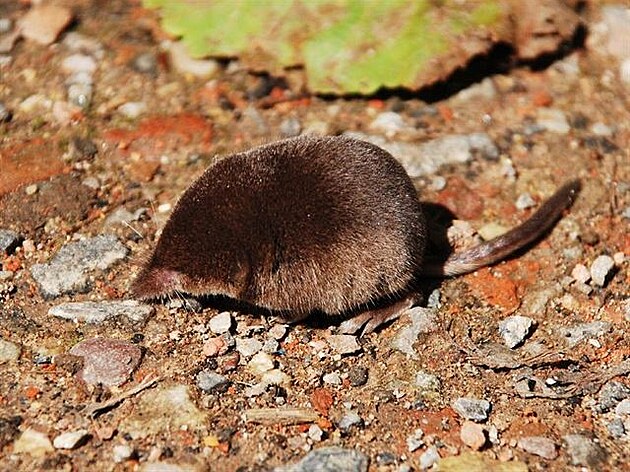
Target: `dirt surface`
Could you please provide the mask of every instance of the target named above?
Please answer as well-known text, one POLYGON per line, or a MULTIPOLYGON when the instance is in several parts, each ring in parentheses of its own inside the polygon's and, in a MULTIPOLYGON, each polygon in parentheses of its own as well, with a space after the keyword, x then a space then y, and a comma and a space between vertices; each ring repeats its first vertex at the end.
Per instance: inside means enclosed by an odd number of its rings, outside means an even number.
MULTIPOLYGON (((495 462, 509 468, 491 470, 623 470, 630 459, 630 416, 623 408, 630 361, 630 84, 622 82, 619 59, 595 33, 601 34, 602 6, 590 4, 580 13, 590 33, 584 45, 543 69, 513 68, 431 105, 414 97, 318 98, 301 91, 299 82, 249 74, 234 62, 221 66, 210 80, 172 71, 155 16, 132 2, 68 1, 75 19, 51 46, 28 40, 16 42, 0 66, 0 104, 13 115, 0 121, 0 229, 17 232, 17 242, 0 253, 0 353, 0 470, 171 470, 264 471, 295 462, 312 450, 331 446, 360 451, 369 459, 369 471, 421 470, 434 450, 441 457, 481 461, 467 470, 489 470, 495 462), (154 314, 144 320, 121 316, 98 322, 71 321, 49 314, 49 310, 66 302, 126 299, 129 285, 182 191, 219 156, 298 132, 336 134, 355 131, 401 145, 426 143, 443 137, 486 133, 497 152, 473 152, 469 159, 414 178, 421 200, 440 205, 471 225, 460 224, 460 236, 472 228, 489 232, 521 222, 564 181, 580 177, 584 187, 573 207, 542 242, 503 263, 455 279, 425 283, 430 308, 409 313, 375 333, 355 339, 359 348, 338 347, 334 326, 284 325, 281 320, 234 312, 210 323, 224 309, 216 299, 188 309, 176 300, 154 306, 154 314), (62 247, 98 234, 114 234, 130 253, 114 263, 90 269, 83 289, 47 297, 31 271, 36 264, 49 263, 62 247), (90 105, 69 99, 71 68, 63 62, 75 53, 93 58, 90 105), (127 381, 94 381, 85 371, 91 346, 130 369, 115 372, 127 381), (506 348, 498 324, 511 315, 527 316, 534 324, 515 349, 506 348), (460 398, 486 399, 492 407, 486 419, 465 420, 453 405, 460 398), (600 256, 608 256, 603 285, 591 280, 593 262, 600 256), (78 431, 80 440, 66 448, 58 436, 78 431), (264 420, 251 420, 261 407, 274 409, 264 420), (100 342, 77 345, 97 336, 126 342, 100 342), (298 421, 286 420, 287 408, 298 409, 298 421), (85 43, 67 36, 79 32, 85 43), (136 116, 123 105, 142 110, 136 116), (211 388, 204 381, 220 378, 211 388)), ((28 2, 1 2, 0 17, 18 21, 28 9, 28 2)), ((434 205, 426 205, 430 219, 439 219, 434 205)), ((439 470, 460 470, 446 460, 439 470)))

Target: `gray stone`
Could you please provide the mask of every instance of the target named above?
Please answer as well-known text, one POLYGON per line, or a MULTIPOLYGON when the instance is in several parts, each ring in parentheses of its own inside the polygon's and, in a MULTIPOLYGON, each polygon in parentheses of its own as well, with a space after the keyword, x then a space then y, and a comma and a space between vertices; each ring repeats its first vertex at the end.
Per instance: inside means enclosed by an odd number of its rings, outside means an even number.
POLYGON ((152 52, 146 52, 138 55, 132 60, 131 65, 133 69, 139 72, 155 76, 158 70, 158 63, 156 55, 152 52))
POLYGON ((120 385, 127 381, 131 374, 139 364, 142 356, 141 350, 135 345, 120 339, 102 338, 91 338, 77 344, 70 350, 70 354, 83 358, 83 367, 78 375, 86 384, 101 384, 108 387, 120 385))
POLYGON ((134 453, 134 449, 127 444, 117 444, 112 449, 112 458, 115 463, 121 463, 132 457, 134 453))
POLYGON ((470 421, 465 421, 461 427, 460 434, 460 438, 463 443, 474 450, 480 450, 486 443, 486 435, 484 430, 482 426, 470 421))
POLYGON ((338 447, 328 447, 314 450, 308 454, 298 462, 291 465, 280 466, 274 469, 274 472, 365 472, 368 470, 369 460, 367 456, 359 451, 350 449, 345 449, 338 447))
POLYGON ((322 376, 322 380, 324 384, 333 385, 338 386, 342 384, 342 380, 340 375, 336 372, 330 372, 332 373, 327 373, 322 376))
POLYGON ((11 342, 4 340, 0 338, 0 364, 2 364, 13 361, 17 360, 19 357, 21 352, 21 348, 17 345, 11 342))
POLYGON ((222 312, 211 318, 208 324, 210 331, 216 334, 221 334, 229 332, 233 325, 233 321, 232 314, 226 311, 222 312))
POLYGON ((116 110, 125 117, 132 120, 137 118, 143 114, 147 112, 147 106, 145 102, 127 102, 121 105, 116 110))
POLYGON ((585 436, 577 434, 563 436, 563 438, 567 447, 567 452, 570 456, 572 465, 586 466, 596 468, 600 463, 604 461, 606 455, 603 449, 589 438, 585 436))
POLYGON ((618 439, 624 436, 626 432, 624 423, 621 418, 617 417, 610 421, 606 426, 607 429, 610 435, 615 438, 618 439))
POLYGON ((348 410, 338 422, 338 428, 343 432, 347 432, 353 427, 360 427, 363 423, 363 419, 354 411, 348 410))
POLYGON ((458 398, 453 402, 452 407, 458 415, 465 419, 480 422, 486 421, 491 410, 491 405, 487 400, 471 398, 458 398))
POLYGON ((592 264, 590 268, 590 272, 593 283, 601 287, 603 287, 606 283, 607 279, 614 267, 614 260, 609 256, 605 255, 601 255, 596 258, 592 264))
POLYGON ((546 130, 558 134, 567 134, 571 128, 566 117, 566 115, 562 110, 553 108, 539 108, 537 112, 537 119, 536 124, 542 127, 546 130))
POLYGON ((534 324, 534 320, 528 317, 517 315, 510 316, 502 320, 499 324, 499 332, 507 346, 512 349, 523 343, 525 339, 529 334, 531 329, 534 324))
POLYGON ((369 127, 374 130, 382 133, 389 137, 394 135, 408 128, 401 115, 395 112, 387 111, 378 114, 374 120, 370 123, 369 127))
POLYGON ((600 413, 605 413, 616 407, 621 401, 630 398, 630 387, 622 382, 614 381, 608 381, 600 390, 598 396, 598 401, 595 406, 595 410, 600 413))
POLYGON ((82 302, 72 302, 64 303, 51 307, 48 312, 49 315, 76 322, 83 322, 91 324, 99 324, 112 319, 125 317, 132 322, 145 322, 155 311, 154 307, 134 300, 115 300, 96 302, 92 301, 82 302))
POLYGON ((342 355, 346 355, 353 354, 360 351, 361 347, 358 341, 356 336, 347 334, 341 334, 337 335, 330 335, 325 338, 330 347, 337 353, 342 355))
POLYGON ((627 398, 619 402, 615 409, 615 414, 619 416, 626 416, 630 415, 630 399, 627 398))
POLYGON ((368 376, 369 374, 368 369, 362 366, 357 366, 355 365, 350 368, 348 372, 348 378, 350 385, 354 387, 358 386, 362 386, 366 384, 368 380, 368 376))
POLYGON ((322 440, 323 436, 323 430, 316 424, 311 424, 308 431, 308 436, 311 440, 315 442, 319 442, 322 440))
POLYGON ((456 134, 448 135, 420 144, 415 144, 398 141, 389 141, 382 136, 372 135, 356 132, 347 132, 346 135, 372 143, 384 149, 393 155, 403 166, 407 172, 412 178, 435 173, 441 166, 452 164, 459 164, 471 161, 475 152, 489 159, 498 158, 499 150, 486 133, 476 133, 469 135, 462 135, 456 134))
POLYGON ((0 34, 4 34, 10 32, 13 27, 13 23, 10 18, 2 17, 4 18, 0 18, 0 34))
POLYGON ((207 393, 214 392, 218 392, 222 393, 226 391, 230 384, 229 380, 224 376, 217 373, 211 370, 203 370, 198 373, 196 378, 197 386, 203 391, 207 393))
POLYGON ((25 429, 20 437, 13 443, 13 454, 27 454, 33 457, 42 457, 54 450, 53 446, 48 437, 45 433, 36 430, 32 428, 25 429))
POLYGON ((105 270, 128 255, 129 251, 114 235, 101 235, 76 242, 69 243, 62 247, 49 263, 41 264, 32 265, 31 273, 38 285, 42 294, 46 298, 54 298, 66 293, 83 292, 88 289, 90 273, 96 270, 105 270))
POLYGON ((8 254, 14 251, 18 246, 21 242, 22 239, 19 234, 11 230, 5 229, 0 229, 0 251, 8 254))
POLYGON ((536 204, 530 193, 526 192, 519 195, 515 203, 516 208, 520 210, 522 210, 533 207, 536 204))
POLYGON ((518 440, 518 447, 531 454, 537 455, 546 459, 555 459, 558 455, 555 444, 551 439, 540 436, 532 436, 528 437, 523 437, 518 440))
POLYGON ((282 136, 287 137, 291 137, 299 135, 302 127, 300 121, 295 118, 291 117, 282 121, 279 127, 280 132, 282 136))
POLYGON ((438 462, 440 458, 439 454, 435 446, 430 446, 419 458, 420 465, 420 469, 424 471, 430 468, 438 462))
POLYGON ((273 369, 275 365, 274 361, 271 355, 263 351, 260 351, 255 354, 248 363, 247 366, 248 370, 255 374, 259 375, 269 371, 273 369))
POLYGON ((83 444, 89 438, 88 431, 84 429, 80 429, 80 430, 63 433, 56 437, 53 441, 53 446, 57 449, 67 449, 71 450, 76 448, 83 444))
POLYGON ((69 102, 81 108, 85 109, 89 107, 91 103, 93 94, 93 86, 89 84, 83 83, 73 83, 68 86, 67 93, 67 97, 69 102))
POLYGON ((263 345, 261 341, 251 338, 245 338, 238 337, 236 340, 236 349, 241 356, 246 357, 251 357, 262 349, 263 345))
POLYGON ((601 336, 610 330, 611 326, 610 322, 600 321, 594 321, 596 322, 578 324, 567 328, 560 328, 560 333, 564 338, 568 345, 572 347, 586 339, 593 339, 601 336))
POLYGON ((424 371, 417 371, 415 379, 415 385, 424 393, 428 393, 435 392, 439 391, 440 387, 440 380, 434 375, 424 371))
POLYGON ((391 343, 391 347, 407 355, 412 358, 417 358, 417 354, 413 347, 419 335, 429 333, 438 328, 436 322, 437 316, 435 308, 413 307, 406 312, 411 321, 411 325, 405 326, 400 329, 391 343))

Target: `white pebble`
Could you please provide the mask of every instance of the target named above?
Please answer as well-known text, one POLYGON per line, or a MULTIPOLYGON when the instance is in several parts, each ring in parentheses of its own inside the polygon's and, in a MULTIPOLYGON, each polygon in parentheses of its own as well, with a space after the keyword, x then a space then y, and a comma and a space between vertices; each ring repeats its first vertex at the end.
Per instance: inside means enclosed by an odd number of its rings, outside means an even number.
POLYGON ((567 134, 571 129, 565 114, 562 110, 553 108, 539 108, 537 115, 537 124, 545 128, 547 131, 559 134, 567 134))
POLYGON ((173 206, 169 203, 162 203, 164 204, 160 204, 157 209, 159 213, 166 213, 170 211, 172 207, 173 206))
POLYGON ((53 441, 53 446, 57 449, 73 449, 80 445, 82 440, 86 437, 88 433, 84 428, 80 430, 64 433, 56 437, 53 441))
POLYGON ((599 136, 605 136, 607 137, 612 136, 613 132, 611 128, 603 123, 599 122, 595 123, 591 126, 591 132, 596 135, 599 136))
POLYGON ((114 446, 112 450, 113 461, 116 463, 121 463, 130 458, 134 452, 132 448, 126 444, 120 444, 114 446))
POLYGON ((578 282, 585 283, 589 281, 591 277, 591 275, 588 269, 585 265, 581 264, 576 264, 571 273, 571 277, 578 282))
POLYGON ((526 192, 519 195, 515 203, 515 206, 520 210, 526 209, 535 206, 535 202, 530 193, 526 192))
POLYGON ((222 334, 230 331, 233 325, 233 321, 231 313, 226 311, 227 312, 222 312, 215 316, 208 322, 208 326, 211 332, 215 334, 222 334))
POLYGON ((142 102, 128 102, 119 106, 117 111, 127 118, 131 119, 135 119, 146 112, 147 108, 146 103, 142 102))
POLYGON ((271 370, 274 368, 274 361, 272 357, 268 354, 262 351, 255 354, 249 362, 247 366, 250 371, 255 374, 262 374, 271 370))
POLYGON ((62 68, 65 72, 69 74, 81 72, 86 72, 92 74, 96 71, 97 67, 97 63, 91 56, 83 54, 74 54, 64 59, 62 63, 62 68))
POLYGON ((331 372, 333 373, 328 373, 323 375, 322 379, 325 384, 334 385, 338 386, 342 384, 342 380, 339 374, 335 372, 331 372))
POLYGON ((516 315, 514 316, 510 316, 506 318, 499 323, 499 332, 503 338, 506 345, 511 349, 515 348, 522 343, 529 333, 535 321, 525 316, 516 315))
POLYGON ((607 277, 613 268, 614 266, 614 260, 610 256, 602 255, 597 257, 590 267, 590 271, 592 280, 595 284, 602 287, 605 285, 607 277))

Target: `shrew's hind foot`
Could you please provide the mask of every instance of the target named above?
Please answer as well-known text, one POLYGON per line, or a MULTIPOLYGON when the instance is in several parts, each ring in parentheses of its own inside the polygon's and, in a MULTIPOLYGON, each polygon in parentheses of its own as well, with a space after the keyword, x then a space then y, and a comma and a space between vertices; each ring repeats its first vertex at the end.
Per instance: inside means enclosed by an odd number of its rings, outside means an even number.
POLYGON ((390 305, 375 309, 361 312, 351 318, 346 320, 339 325, 339 332, 343 334, 356 334, 360 332, 361 337, 374 331, 384 325, 399 318, 404 312, 419 302, 420 298, 418 294, 411 294, 406 297, 390 305))

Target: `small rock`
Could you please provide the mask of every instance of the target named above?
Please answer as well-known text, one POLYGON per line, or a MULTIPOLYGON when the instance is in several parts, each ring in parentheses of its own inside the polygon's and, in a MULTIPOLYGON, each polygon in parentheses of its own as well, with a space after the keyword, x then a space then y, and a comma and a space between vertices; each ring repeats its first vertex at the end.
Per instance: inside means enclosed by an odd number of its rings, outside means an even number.
POLYGON ((139 364, 142 356, 142 351, 135 345, 120 339, 104 338, 91 338, 79 343, 72 348, 69 353, 76 356, 83 357, 83 367, 78 375, 86 384, 102 384, 108 387, 120 385, 127 381, 131 374, 139 364))
POLYGON ((480 422, 486 421, 491 410, 491 405, 487 400, 483 400, 472 398, 458 398, 453 402, 452 407, 458 415, 465 419, 480 422))
POLYGON ((344 449, 335 446, 316 449, 305 456, 305 457, 295 464, 277 467, 272 471, 277 472, 367 472, 369 461, 368 457, 364 454, 357 450, 351 449, 344 449))
POLYGON ((219 65, 215 60, 209 59, 205 60, 193 59, 188 53, 183 43, 179 42, 173 42, 167 45, 167 48, 170 54, 170 61, 174 69, 179 72, 185 74, 189 74, 196 77, 208 79, 216 74, 219 69, 219 65))
POLYGON ((261 352, 256 353, 248 363, 247 366, 250 371, 255 374, 259 375, 271 370, 276 366, 273 359, 270 355, 265 352, 261 351, 261 352))
POLYGON ((103 44, 96 39, 82 34, 75 31, 70 31, 64 35, 63 44, 70 52, 79 53, 86 53, 100 60, 104 58, 104 51, 103 44))
POLYGON ((147 106, 145 102, 128 102, 121 105, 116 110, 125 117, 129 119, 135 119, 147 112, 147 106))
POLYGON ((343 355, 347 355, 356 353, 361 351, 361 347, 358 341, 356 336, 352 335, 344 334, 338 335, 327 335, 326 340, 332 350, 339 354, 343 355))
POLYGON ((112 449, 112 458, 115 463, 121 463, 131 458, 134 453, 134 449, 130 446, 126 444, 117 444, 112 449))
POLYGON ((422 429, 416 429, 413 434, 407 437, 406 440, 407 448, 409 452, 413 452, 418 449, 424 445, 424 441, 422 439, 424 433, 422 429))
POLYGON ((42 457, 54 450, 52 443, 46 434, 28 427, 14 443, 13 448, 13 454, 28 454, 34 457, 42 457))
POLYGON ((415 379, 415 385, 424 393, 438 392, 440 388, 440 382, 438 378, 434 375, 424 371, 417 371, 415 379))
POLYGON ((486 224, 479 228, 478 233, 484 241, 488 241, 504 234, 508 231, 508 228, 495 222, 491 222, 486 224))
POLYGON ((537 455, 546 459, 555 459, 558 455, 555 443, 549 438, 538 436, 533 436, 529 437, 523 437, 518 440, 518 447, 531 454, 537 455))
POLYGON ((519 195, 515 203, 516 208, 520 210, 522 210, 533 207, 536 203, 535 201, 532 197, 530 193, 526 192, 519 195))
POLYGON ((571 348, 586 339, 593 339, 602 336, 611 329, 611 325, 609 322, 601 321, 596 321, 589 323, 583 323, 566 328, 560 328, 559 332, 571 348))
POLYGON ((0 338, 0 365, 6 363, 17 360, 21 353, 21 348, 15 344, 0 338))
POLYGON ((600 446, 587 437, 579 434, 572 434, 563 437, 567 447, 567 452, 571 458, 572 465, 577 465, 596 468, 594 469, 597 470, 597 466, 605 459, 605 452, 600 446))
POLYGON ((291 117, 283 120, 280 124, 279 128, 281 136, 288 137, 298 136, 301 131, 301 123, 295 118, 291 117))
POLYGON ((582 264, 576 264, 572 270, 571 275, 575 281, 582 283, 585 283, 589 281, 591 277, 590 272, 587 267, 582 264))
POLYGON ((420 456, 419 461, 420 465, 420 469, 424 471, 430 468, 437 463, 440 459, 440 457, 436 447, 435 446, 431 446, 420 456))
POLYGON ((46 298, 54 298, 66 293, 83 292, 88 289, 88 281, 89 272, 96 270, 105 270, 117 262, 125 258, 130 251, 112 235, 102 235, 64 245, 49 263, 32 265, 31 273, 38 285, 42 294, 46 298))
POLYGON ((345 413, 338 423, 338 428, 343 432, 347 432, 353 427, 360 427, 363 423, 363 419, 354 411, 349 410, 345 413))
POLYGON ((463 443, 474 450, 479 450, 485 445, 486 441, 486 437, 484 429, 479 425, 470 421, 465 421, 461 428, 460 434, 460 438, 463 443))
POLYGON ((203 370, 198 373, 196 378, 197 386, 203 391, 207 393, 215 392, 224 393, 228 388, 230 384, 229 380, 224 376, 217 373, 211 370, 203 370))
POLYGON ((368 369, 364 367, 360 366, 352 366, 348 372, 348 378, 350 385, 354 387, 361 386, 365 385, 368 380, 368 369))
POLYGON ((229 332, 233 325, 233 321, 232 314, 226 311, 227 312, 222 312, 215 316, 208 322, 208 326, 211 332, 215 334, 221 334, 229 332))
MULTIPOLYGON (((125 207, 118 207, 106 218, 104 224, 103 222, 103 227, 106 228, 117 225, 127 225, 131 222, 136 221, 143 215, 147 213, 147 208, 140 208, 133 212, 128 211, 125 207)), ((100 186, 97 182, 97 188, 100 186)))
POLYGON ((595 410, 600 413, 605 413, 616 407, 621 401, 630 398, 630 387, 624 383, 616 381, 610 381, 603 385, 598 394, 598 401, 595 406, 595 410))
POLYGON ((340 375, 336 372, 331 372, 333 373, 327 373, 322 376, 322 380, 325 384, 338 386, 342 384, 342 380, 340 375))
POLYGON ((434 191, 440 191, 445 189, 447 183, 446 179, 442 176, 435 176, 431 178, 430 189, 434 191))
POLYGON ((138 55, 133 59, 131 63, 131 67, 135 70, 139 72, 147 74, 151 76, 156 76, 158 71, 158 61, 156 55, 152 52, 146 52, 138 55))
POLYGON ((391 137, 400 132, 408 128, 400 114, 393 112, 384 112, 377 115, 376 117, 369 126, 373 130, 383 133, 386 137, 391 137))
POLYGON ((591 126, 591 132, 596 135, 598 136, 602 136, 609 137, 613 135, 613 131, 610 127, 605 125, 604 123, 599 122, 595 123, 591 126))
POLYGON ((620 402, 619 403, 615 409, 615 414, 619 416, 630 415, 630 399, 626 398, 620 402))
POLYGON ((247 358, 252 356, 262 350, 263 344, 259 340, 250 338, 242 338, 238 337, 240 338, 236 338, 236 349, 240 355, 247 358))
POLYGON ((281 324, 275 324, 269 329, 268 333, 270 337, 279 341, 283 339, 286 335, 287 331, 287 325, 281 324))
POLYGON ((561 110, 553 108, 543 108, 538 108, 537 115, 537 119, 536 123, 548 131, 559 134, 567 134, 571 128, 566 117, 565 113, 561 110))
POLYGON ((108 320, 125 317, 132 322, 143 323, 153 314, 155 310, 153 306, 141 303, 135 300, 115 300, 96 302, 91 301, 83 302, 70 302, 51 307, 48 312, 49 315, 72 321, 76 323, 81 322, 92 324, 100 324, 108 320))
POLYGON ((93 94, 93 89, 92 85, 83 83, 74 83, 68 86, 67 93, 67 97, 69 102, 83 109, 85 109, 89 107, 91 103, 93 94))
POLYGON ((311 424, 308 430, 307 434, 309 438, 315 442, 319 442, 322 440, 323 434, 323 430, 316 424, 311 424))
POLYGON ((0 35, 10 32, 13 27, 13 24, 10 18, 0 18, 0 35))
POLYGON ((33 6, 21 19, 17 25, 23 37, 43 45, 48 45, 53 43, 61 32, 68 26, 72 19, 72 14, 69 8, 53 4, 44 3, 33 6))
POLYGON ((618 439, 623 437, 626 433, 625 425, 621 418, 617 417, 610 421, 606 426, 609 433, 613 438, 618 439))
POLYGON ((53 441, 53 446, 57 449, 74 449, 82 445, 89 438, 88 431, 84 429, 80 429, 80 430, 64 433, 56 437, 53 441))
POLYGON ((21 238, 19 234, 11 230, 4 229, 0 229, 0 253, 4 253, 9 254, 13 252, 19 245, 22 242, 23 238, 21 238))
POLYGON ((601 255, 596 258, 592 264, 590 268, 590 272, 593 283, 601 287, 602 287, 606 284, 606 280, 609 275, 614 267, 614 260, 609 256, 605 255, 601 255))
POLYGON ((65 58, 62 62, 61 66, 63 71, 68 74, 83 73, 92 74, 96 71, 97 67, 97 63, 91 56, 83 54, 74 54, 65 58))
POLYGON ((511 349, 515 348, 521 344, 529 334, 531 329, 534 324, 534 320, 528 317, 517 315, 513 316, 510 316, 502 320, 499 324, 499 333, 503 338, 506 345, 511 349))
POLYGON ((400 329, 391 343, 391 347, 414 359, 418 357, 413 345, 416 341, 419 335, 429 333, 437 329, 437 314, 435 308, 413 307, 405 312, 410 319, 412 324, 404 327, 400 329))

